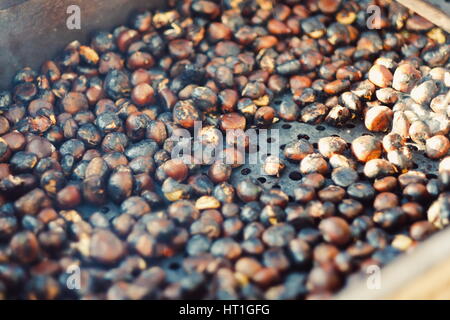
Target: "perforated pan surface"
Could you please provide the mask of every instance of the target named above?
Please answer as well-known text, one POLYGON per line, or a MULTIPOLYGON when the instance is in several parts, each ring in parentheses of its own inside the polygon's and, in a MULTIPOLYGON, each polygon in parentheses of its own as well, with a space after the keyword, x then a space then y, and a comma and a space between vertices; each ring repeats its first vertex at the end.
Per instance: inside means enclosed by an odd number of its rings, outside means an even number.
MULTIPOLYGON (((255 165, 249 165, 247 160, 246 164, 234 170, 231 181, 234 186, 243 179, 250 177, 257 180, 266 188, 280 188, 289 195, 293 197, 293 191, 298 184, 301 177, 299 170, 299 162, 294 162, 286 161, 283 155, 283 148, 288 142, 296 141, 301 138, 306 139, 317 149, 317 143, 320 138, 334 135, 342 138, 349 144, 356 138, 362 135, 370 135, 378 137, 381 140, 386 133, 379 133, 369 132, 361 121, 356 120, 348 123, 343 127, 336 127, 325 124, 315 125, 297 122, 287 122, 282 120, 273 125, 271 129, 279 129, 279 140, 280 151, 279 155, 284 161, 286 167, 279 177, 265 175, 261 175, 261 166, 263 161, 255 165)), ((412 143, 408 143, 414 154, 414 169, 422 171, 426 173, 431 177, 437 175, 438 167, 438 161, 434 161, 426 157, 422 146, 412 143)), ((357 169, 360 174, 360 178, 364 181, 364 175, 362 174, 363 164, 358 163, 357 169)), ((332 184, 331 180, 328 175, 326 184, 332 184)), ((350 152, 349 148, 346 152, 348 156, 350 152)), ((271 142, 276 144, 276 141, 271 142)))
MULTIPOLYGON (((290 162, 285 159, 283 155, 283 148, 287 143, 301 139, 307 139, 317 150, 317 143, 320 138, 335 135, 341 137, 349 144, 356 138, 362 135, 372 135, 377 137, 381 140, 384 134, 369 132, 361 121, 356 120, 348 123, 343 127, 338 128, 326 124, 314 125, 297 122, 287 122, 281 119, 269 129, 268 137, 271 137, 270 130, 277 129, 278 133, 279 156, 283 159, 286 166, 282 173, 279 177, 264 175, 262 173, 261 167, 264 162, 264 155, 257 164, 248 164, 248 156, 244 165, 234 169, 231 178, 231 182, 235 187, 242 179, 252 178, 258 181, 265 189, 276 188, 280 188, 287 194, 292 197, 294 190, 298 185, 301 178, 299 171, 299 163, 290 162)), ((167 277, 169 282, 180 281, 186 274, 182 267, 184 255, 180 254, 167 259, 161 259, 152 261, 151 265, 158 265, 166 271, 167 277)), ((430 176, 437 175, 437 170, 438 162, 430 159, 425 156, 422 146, 414 144, 410 144, 414 155, 414 168, 426 173, 430 176)), ((84 204, 78 208, 79 212, 86 218, 98 211, 102 212, 110 221, 120 214, 120 209, 114 203, 108 203, 101 207, 84 204)), ((358 164, 357 168, 361 179, 365 179, 362 173, 363 168, 363 164, 358 164)), ((327 185, 333 184, 328 174, 326 181, 327 185)), ((349 149, 345 152, 349 155, 350 151, 349 149)), ((271 143, 278 143, 273 139, 271 143)), ((267 147, 269 151, 271 147, 267 147)), ((207 169, 206 165, 203 169, 207 169)))

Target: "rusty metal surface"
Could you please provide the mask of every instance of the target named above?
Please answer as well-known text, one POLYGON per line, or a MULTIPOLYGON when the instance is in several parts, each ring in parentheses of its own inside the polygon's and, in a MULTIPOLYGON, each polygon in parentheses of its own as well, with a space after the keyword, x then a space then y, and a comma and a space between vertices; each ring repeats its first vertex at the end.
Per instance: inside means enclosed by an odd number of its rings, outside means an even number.
POLYGON ((2 10, 15 6, 24 2, 29 1, 27 0, 1 0, 0 3, 0 10, 2 10))
POLYGON ((90 33, 95 30, 109 30, 115 26, 126 23, 130 13, 139 8, 153 8, 164 4, 163 0, 35 0, 0 0, 0 90, 7 89, 14 74, 20 68, 29 66, 35 69, 39 67, 41 63, 50 57, 52 57, 68 43, 73 40, 87 41, 90 33), (66 23, 68 16, 67 7, 71 5, 78 5, 81 10, 81 30, 68 30, 66 23))

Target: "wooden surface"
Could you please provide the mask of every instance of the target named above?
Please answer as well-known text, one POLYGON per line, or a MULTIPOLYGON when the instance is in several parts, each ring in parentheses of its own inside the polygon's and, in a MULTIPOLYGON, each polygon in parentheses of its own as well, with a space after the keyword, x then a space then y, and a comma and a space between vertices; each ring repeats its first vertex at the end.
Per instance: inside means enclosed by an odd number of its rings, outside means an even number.
POLYGON ((164 4, 164 0, 5 0, 0 0, 0 90, 8 88, 15 72, 22 67, 29 66, 36 69, 46 60, 52 57, 68 43, 74 40, 87 41, 90 33, 96 30, 109 30, 116 26, 127 22, 130 13, 139 8, 153 8, 164 4), (65 22, 69 16, 66 9, 70 5, 79 5, 81 12, 81 30, 69 30, 65 22))
POLYGON ((412 251, 399 257, 386 267, 381 269, 381 285, 379 290, 367 288, 367 276, 360 277, 335 296, 336 299, 353 299, 360 300, 383 299, 450 299, 450 227, 437 233, 419 245, 412 251))
POLYGON ((391 299, 437 299, 450 300, 450 257, 443 262, 431 267, 428 271, 409 282, 391 294, 388 294, 386 298, 391 299))
POLYGON ((450 32, 450 4, 444 0, 395 0, 404 6, 425 18, 437 26, 438 26, 445 30, 445 31, 450 32))

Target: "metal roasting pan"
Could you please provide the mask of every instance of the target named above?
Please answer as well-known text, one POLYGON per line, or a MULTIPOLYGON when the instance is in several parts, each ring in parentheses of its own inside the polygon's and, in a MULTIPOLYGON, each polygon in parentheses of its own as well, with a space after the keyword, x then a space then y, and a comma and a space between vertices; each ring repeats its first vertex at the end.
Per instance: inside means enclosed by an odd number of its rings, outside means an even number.
MULTIPOLYGON (((140 8, 155 8, 164 6, 164 1, 158 0, 0 0, 0 91, 9 88, 12 77, 19 68, 29 66, 35 69, 44 61, 51 58, 69 42, 73 40, 86 42, 93 30, 110 30, 115 26, 126 23, 130 13, 140 8), (66 25, 67 14, 66 10, 69 5, 78 5, 81 9, 81 30, 69 30, 66 25)), ((450 228, 436 234, 417 246, 412 252, 403 255, 381 270, 382 285, 379 290, 369 290, 366 284, 366 275, 358 274, 351 277, 346 286, 333 298, 340 299, 450 299, 450 228)), ((310 143, 317 143, 318 139, 324 136, 337 135, 350 142, 355 138, 364 134, 370 134, 361 123, 353 122, 342 128, 331 127, 324 124, 317 126, 296 122, 279 121, 272 128, 280 129, 279 142, 280 147, 300 136, 309 138, 310 143)), ((231 181, 234 185, 242 179, 252 177, 259 180, 266 188, 280 188, 290 195, 298 182, 295 173, 298 165, 287 162, 287 168, 279 178, 260 175, 260 165, 244 165, 234 170, 231 181)), ((430 175, 437 175, 438 162, 430 160, 423 155, 423 150, 414 150, 416 167, 430 175)), ((172 267, 181 264, 182 257, 176 257, 157 262, 168 272, 168 276, 174 279, 184 276, 181 269, 172 267)), ((445 15, 450 6, 442 0, 430 0, 433 6, 445 15)), ((84 205, 80 209, 83 215, 88 215, 100 208, 84 205)), ((107 216, 117 215, 117 207, 108 204, 107 216)), ((448 22, 450 13, 447 13, 448 22)))

